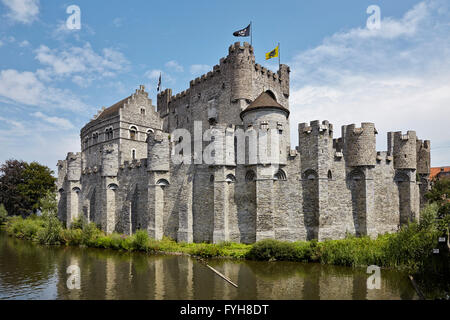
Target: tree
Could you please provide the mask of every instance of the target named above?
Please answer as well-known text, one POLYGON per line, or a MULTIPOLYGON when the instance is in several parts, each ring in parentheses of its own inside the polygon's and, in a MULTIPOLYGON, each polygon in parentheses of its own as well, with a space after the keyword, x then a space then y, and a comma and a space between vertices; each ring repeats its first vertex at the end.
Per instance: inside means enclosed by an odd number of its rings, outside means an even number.
POLYGON ((441 180, 437 180, 434 184, 432 188, 425 196, 430 202, 437 202, 438 204, 442 204, 446 202, 450 199, 450 179, 445 179, 441 180))
POLYGON ((4 204, 5 208, 10 215, 18 215, 23 213, 23 204, 25 199, 19 190, 19 185, 23 183, 23 172, 25 169, 26 162, 11 159, 6 161, 0 168, 0 203, 4 204))
POLYGON ((49 191, 54 193, 56 190, 56 184, 55 186, 56 179, 52 175, 54 172, 47 167, 35 162, 29 164, 25 164, 25 168, 23 172, 23 183, 18 186, 19 191, 24 197, 27 201, 26 205, 26 209, 35 212, 39 207, 39 203, 40 199, 45 197, 49 191))
POLYGON ((29 164, 23 161, 13 160, 8 160, 0 168, 0 203, 4 204, 6 209, 10 215, 19 215, 26 216, 33 212, 36 212, 39 207, 39 201, 46 195, 48 191, 55 192, 55 185, 56 179, 52 176, 53 172, 47 167, 35 162, 29 164))

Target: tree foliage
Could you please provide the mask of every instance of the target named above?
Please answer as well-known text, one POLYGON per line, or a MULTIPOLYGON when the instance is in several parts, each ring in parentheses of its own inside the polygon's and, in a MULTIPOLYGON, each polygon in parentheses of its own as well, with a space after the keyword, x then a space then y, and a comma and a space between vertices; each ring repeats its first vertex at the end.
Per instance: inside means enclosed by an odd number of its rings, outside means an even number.
POLYGON ((56 179, 52 176, 53 171, 48 168, 36 162, 29 163, 12 159, 6 161, 0 168, 0 203, 4 204, 5 208, 10 215, 18 215, 27 216, 34 212, 35 213, 39 208, 40 199, 45 197, 48 192, 55 192, 55 183, 56 179))

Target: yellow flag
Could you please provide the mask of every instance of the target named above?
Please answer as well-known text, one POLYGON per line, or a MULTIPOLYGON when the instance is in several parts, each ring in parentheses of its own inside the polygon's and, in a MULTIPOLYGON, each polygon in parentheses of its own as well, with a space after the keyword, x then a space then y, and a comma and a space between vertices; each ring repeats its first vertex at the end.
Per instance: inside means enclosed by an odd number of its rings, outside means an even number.
POLYGON ((278 45, 275 49, 270 52, 266 53, 266 60, 268 60, 272 58, 275 58, 279 56, 279 47, 278 45))

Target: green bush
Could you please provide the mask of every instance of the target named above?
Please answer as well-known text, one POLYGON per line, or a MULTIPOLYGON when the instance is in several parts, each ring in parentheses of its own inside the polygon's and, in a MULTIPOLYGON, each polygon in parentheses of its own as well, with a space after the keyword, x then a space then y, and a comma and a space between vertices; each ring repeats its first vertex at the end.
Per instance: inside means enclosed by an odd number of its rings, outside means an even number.
MULTIPOLYGON (((62 240, 61 233, 62 235, 63 228, 62 224, 59 220, 55 214, 44 214, 42 218, 43 222, 43 227, 39 229, 36 236, 38 241, 42 244, 51 245, 57 245, 61 244, 62 240)), ((31 221, 30 219, 26 221, 31 221)))
POLYGON ((223 253, 221 248, 217 245, 203 243, 205 244, 198 244, 190 249, 189 252, 192 255, 204 258, 209 258, 223 256, 223 253))
POLYGON ((149 237, 147 231, 142 230, 138 230, 133 237, 133 248, 134 250, 143 251, 148 251, 149 249, 149 237))
POLYGON ((383 254, 384 246, 386 243, 386 236, 381 236, 374 240, 367 237, 358 238, 352 237, 340 240, 329 240, 319 243, 318 244, 316 250, 316 259, 322 263, 347 266, 351 267, 369 265, 373 264, 378 265, 383 265, 385 259, 383 254))
POLYGON ((81 244, 90 247, 95 247, 96 242, 98 238, 102 236, 102 232, 98 229, 95 223, 89 223, 85 225, 84 225, 82 230, 81 237, 81 244))
POLYGON ((66 244, 67 245, 73 246, 77 246, 81 244, 82 242, 82 230, 80 229, 64 229, 61 234, 62 242, 66 244))
POLYGON ((120 234, 116 233, 114 233, 109 236, 111 240, 110 244, 111 248, 116 250, 120 250, 122 247, 121 242, 122 244, 123 239, 120 234))
POLYGON ((81 218, 76 218, 71 224, 70 228, 73 229, 77 229, 82 230, 87 223, 85 218, 83 218, 85 217, 81 215, 80 214, 81 218))
POLYGON ((8 214, 8 213, 5 208, 3 204, 0 204, 0 225, 5 224, 7 220, 8 214))
POLYGON ((312 252, 312 248, 310 243, 306 242, 293 242, 295 243, 279 241, 270 239, 266 239, 258 242, 254 244, 248 253, 247 258, 254 260, 277 261, 275 260, 296 261, 307 261, 311 260, 312 252))

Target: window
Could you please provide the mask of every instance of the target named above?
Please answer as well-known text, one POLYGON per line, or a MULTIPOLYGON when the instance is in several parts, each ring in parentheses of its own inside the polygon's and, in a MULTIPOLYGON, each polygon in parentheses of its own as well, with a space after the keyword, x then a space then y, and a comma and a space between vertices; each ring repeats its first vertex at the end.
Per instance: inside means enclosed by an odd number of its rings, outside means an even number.
POLYGON ((310 181, 318 179, 318 175, 316 171, 311 169, 304 171, 303 178, 305 180, 310 180, 310 181))
POLYGON ((131 156, 132 156, 132 160, 136 160, 136 150, 134 149, 132 149, 131 156))
POLYGON ((93 144, 96 144, 98 141, 98 134, 96 131, 93 135, 93 144))
POLYGON ((135 126, 131 126, 133 127, 130 127, 129 132, 129 136, 131 140, 136 140, 137 138, 137 131, 138 131, 136 127, 135 126))
POLYGON ((248 170, 250 171, 247 171, 245 178, 246 182, 251 182, 255 181, 256 176, 253 170, 248 170))
POLYGON ((328 172, 328 180, 332 180, 332 173, 330 169, 328 172))
POLYGON ((105 132, 105 141, 107 141, 113 139, 113 129, 111 128, 107 128, 105 132))
POLYGON ((274 176, 274 180, 280 180, 284 181, 288 179, 287 178, 286 173, 282 170, 280 169, 274 176))
POLYGON ((141 108, 140 111, 141 115, 145 115, 146 113, 146 109, 145 108, 141 108))
POLYGON ((158 186, 162 186, 160 187, 164 188, 170 185, 169 182, 165 179, 161 179, 155 184, 158 186))
POLYGON ((233 183, 236 182, 236 179, 234 175, 232 174, 228 174, 226 177, 225 181, 229 183, 233 183))

